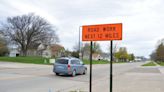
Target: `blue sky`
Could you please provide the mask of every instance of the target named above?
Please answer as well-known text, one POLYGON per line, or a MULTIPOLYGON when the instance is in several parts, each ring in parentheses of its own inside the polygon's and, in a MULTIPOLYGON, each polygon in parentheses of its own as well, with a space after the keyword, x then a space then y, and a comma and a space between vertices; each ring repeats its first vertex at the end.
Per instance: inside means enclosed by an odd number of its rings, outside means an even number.
MULTIPOLYGON (((59 36, 60 40, 60 44, 64 46, 67 49, 72 50, 74 45, 78 42, 78 38, 79 26, 85 25, 107 23, 123 23, 123 40, 121 41, 115 41, 114 43, 119 47, 123 46, 127 47, 127 48, 130 53, 133 53, 138 56, 146 56, 148 57, 151 52, 155 49, 157 41, 163 38, 164 38, 164 31, 162 27, 163 27, 164 23, 164 7, 163 5, 164 1, 162 0, 102 0, 68 0, 70 1, 62 0, 8 0, 0 0, 0 21, 3 22, 7 17, 31 13, 31 12, 35 13, 35 14, 43 17, 59 30, 56 31, 59 36)), ((104 41, 106 42, 99 42, 101 46, 103 51, 107 52, 108 47, 110 42, 108 41, 104 41)))

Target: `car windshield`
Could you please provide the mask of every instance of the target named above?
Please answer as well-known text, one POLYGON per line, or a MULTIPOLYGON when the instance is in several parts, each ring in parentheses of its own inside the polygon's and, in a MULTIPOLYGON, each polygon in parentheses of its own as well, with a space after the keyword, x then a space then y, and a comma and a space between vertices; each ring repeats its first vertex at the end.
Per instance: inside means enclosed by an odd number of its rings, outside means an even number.
POLYGON ((68 64, 68 60, 66 59, 58 59, 57 58, 56 63, 63 64, 68 64))

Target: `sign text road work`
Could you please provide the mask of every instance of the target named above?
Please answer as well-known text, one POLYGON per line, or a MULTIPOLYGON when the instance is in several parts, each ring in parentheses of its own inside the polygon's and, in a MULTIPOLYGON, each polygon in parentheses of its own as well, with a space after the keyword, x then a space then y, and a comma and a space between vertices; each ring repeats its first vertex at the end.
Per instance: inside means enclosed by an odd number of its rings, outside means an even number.
POLYGON ((108 24, 92 25, 85 25, 81 27, 83 27, 82 36, 82 40, 85 41, 97 41, 112 40, 122 40, 122 23, 117 23, 115 24, 108 24))

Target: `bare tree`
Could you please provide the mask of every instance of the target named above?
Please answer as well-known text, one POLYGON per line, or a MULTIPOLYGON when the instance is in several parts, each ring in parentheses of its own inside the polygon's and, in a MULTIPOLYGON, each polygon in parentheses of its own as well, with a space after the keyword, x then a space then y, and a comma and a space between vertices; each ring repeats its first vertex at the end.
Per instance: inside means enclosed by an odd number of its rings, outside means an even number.
POLYGON ((159 44, 159 45, 156 50, 156 61, 164 61, 164 44, 163 43, 159 44))
MULTIPOLYGON (((119 48, 118 44, 113 42, 114 44, 113 45, 113 49, 112 47, 113 51, 113 58, 114 56, 113 60, 114 59, 113 61, 116 61, 116 56, 115 55, 117 52, 119 48)), ((111 45, 109 44, 107 48, 109 54, 111 51, 111 45)))
POLYGON ((90 53, 90 44, 88 43, 84 43, 84 45, 81 50, 82 55, 82 59, 88 57, 89 57, 90 53))
POLYGON ((53 40, 58 41, 58 37, 55 32, 55 31, 51 25, 44 19, 39 16, 37 16, 33 14, 29 14, 27 15, 26 15, 10 17, 7 18, 7 22, 4 24, 2 24, 0 29, 3 34, 7 37, 12 41, 13 41, 20 47, 22 55, 26 57, 27 51, 28 50, 32 48, 36 48, 40 43, 50 44, 53 40))
POLYGON ((79 52, 79 44, 77 43, 75 43, 74 47, 73 45, 73 49, 75 52, 79 52))
POLYGON ((95 42, 93 44, 93 53, 98 53, 98 54, 102 53, 101 47, 99 43, 95 42))
MULTIPOLYGON (((116 43, 114 44, 113 45, 113 54, 114 54, 118 51, 119 47, 117 43, 116 43)), ((110 53, 110 49, 111 51, 110 47, 111 49, 110 43, 107 48, 110 53)))
POLYGON ((157 45, 155 51, 152 52, 150 56, 152 60, 156 61, 159 62, 157 61, 162 61, 163 63, 164 59, 164 38, 160 40, 157 42, 157 45))
POLYGON ((0 36, 0 56, 4 56, 7 52, 8 54, 8 49, 7 44, 5 39, 1 37, 1 34, 0 36))
POLYGON ((157 61, 156 60, 156 56, 157 58, 156 53, 154 50, 150 55, 151 60, 157 61))
POLYGON ((164 44, 164 38, 163 38, 157 41, 157 48, 160 44, 164 44))

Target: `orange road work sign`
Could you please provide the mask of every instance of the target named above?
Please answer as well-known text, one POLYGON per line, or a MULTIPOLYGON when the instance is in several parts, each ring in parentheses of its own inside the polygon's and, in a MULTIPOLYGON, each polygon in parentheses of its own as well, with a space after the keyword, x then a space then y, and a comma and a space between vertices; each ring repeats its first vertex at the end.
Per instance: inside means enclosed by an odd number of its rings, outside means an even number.
POLYGON ((122 40, 122 23, 118 23, 114 24, 108 24, 92 25, 86 25, 82 26, 82 41, 97 41, 112 40, 122 40))

